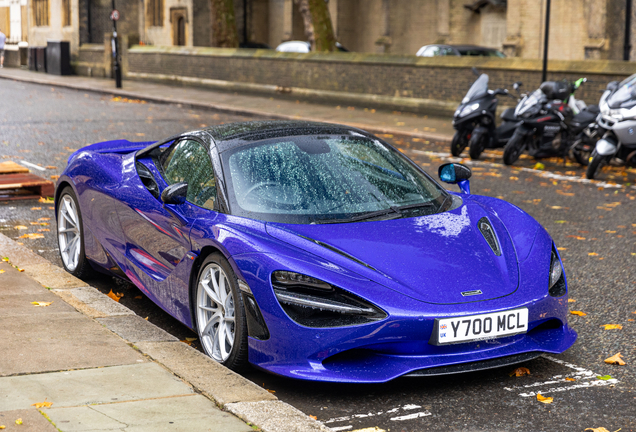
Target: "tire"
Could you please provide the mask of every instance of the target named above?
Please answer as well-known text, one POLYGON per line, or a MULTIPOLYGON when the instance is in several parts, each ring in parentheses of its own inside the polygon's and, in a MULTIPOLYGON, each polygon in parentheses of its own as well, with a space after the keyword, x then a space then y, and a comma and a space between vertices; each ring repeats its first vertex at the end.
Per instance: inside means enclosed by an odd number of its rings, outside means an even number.
POLYGON ((472 134, 469 142, 469 154, 472 160, 478 160, 480 156, 486 147, 489 138, 490 138, 488 133, 481 132, 477 132, 472 134))
POLYGON ((612 156, 607 156, 599 155, 595 149, 590 157, 589 162, 587 167, 586 174, 587 179, 594 179, 602 167, 607 164, 610 160, 612 156))
POLYGON ((246 317, 242 297, 238 288, 237 278, 227 260, 219 253, 213 253, 205 258, 200 268, 196 284, 193 288, 194 294, 194 325, 203 349, 208 356, 227 367, 235 371, 242 371, 248 366, 248 349, 246 317))
POLYGON ((582 166, 588 166, 590 157, 595 144, 591 144, 591 145, 583 140, 577 141, 570 150, 570 153, 574 160, 582 166))
POLYGON ((455 157, 459 157, 468 144, 468 140, 469 132, 466 130, 458 130, 455 134, 453 138, 450 146, 451 154, 455 157))
POLYGON ((519 133, 515 132, 511 138, 506 145, 504 151, 503 156, 503 160, 505 165, 512 165, 517 161, 524 150, 526 146, 526 137, 519 133))
POLYGON ((59 197, 57 205, 57 233, 60 256, 65 270, 79 278, 85 278, 95 274, 85 255, 85 250, 84 233, 81 212, 76 195, 70 186, 66 186, 62 191, 59 197))

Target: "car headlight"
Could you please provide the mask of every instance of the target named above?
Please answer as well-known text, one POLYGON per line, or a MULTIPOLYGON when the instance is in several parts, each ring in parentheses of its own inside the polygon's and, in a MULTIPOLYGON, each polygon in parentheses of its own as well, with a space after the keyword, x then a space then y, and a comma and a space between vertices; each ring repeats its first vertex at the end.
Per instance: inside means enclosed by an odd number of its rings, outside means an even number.
POLYGON ((459 117, 463 117, 468 115, 473 112, 478 108, 480 104, 478 103, 473 103, 473 104, 465 106, 461 111, 459 115, 459 117))
POLYGON ((566 288, 565 279, 561 263, 556 253, 553 248, 551 255, 551 259, 549 283, 549 292, 550 296, 555 297, 560 297, 566 294, 566 288))
POLYGON ((293 321, 308 327, 337 327, 364 324, 386 318, 387 314, 375 306, 356 296, 328 283, 312 277, 298 273, 286 271, 274 271, 271 280, 276 298, 285 312, 293 321))

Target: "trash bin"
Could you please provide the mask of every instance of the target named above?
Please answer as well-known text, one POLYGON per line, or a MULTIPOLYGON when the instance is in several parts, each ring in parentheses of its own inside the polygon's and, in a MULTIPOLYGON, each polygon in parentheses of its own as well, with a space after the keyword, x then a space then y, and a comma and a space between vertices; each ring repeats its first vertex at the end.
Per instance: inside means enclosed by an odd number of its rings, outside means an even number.
POLYGON ((47 48, 45 47, 36 47, 36 70, 39 72, 46 72, 47 68, 47 48))
POLYGON ((46 70, 48 74, 63 75, 70 75, 72 71, 70 63, 70 43, 67 41, 52 41, 47 41, 46 54, 46 70))

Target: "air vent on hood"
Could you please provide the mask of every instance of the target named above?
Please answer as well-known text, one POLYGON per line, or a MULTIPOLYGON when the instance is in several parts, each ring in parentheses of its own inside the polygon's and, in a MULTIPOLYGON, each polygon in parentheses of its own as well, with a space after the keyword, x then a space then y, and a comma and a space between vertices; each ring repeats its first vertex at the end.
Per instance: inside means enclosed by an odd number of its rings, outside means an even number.
POLYGON ((488 218, 483 216, 478 222, 478 228, 493 251, 497 256, 501 256, 501 249, 496 236, 493 228, 488 218))

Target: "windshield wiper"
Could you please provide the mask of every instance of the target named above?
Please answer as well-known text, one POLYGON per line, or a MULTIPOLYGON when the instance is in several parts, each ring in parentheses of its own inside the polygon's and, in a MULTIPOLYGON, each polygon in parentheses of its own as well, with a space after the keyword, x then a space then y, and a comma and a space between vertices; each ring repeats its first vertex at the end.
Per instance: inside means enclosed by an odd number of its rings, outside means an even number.
POLYGON ((316 224, 344 223, 361 221, 370 219, 394 213, 398 217, 402 217, 402 213, 394 207, 389 207, 391 208, 371 212, 360 215, 342 219, 334 219, 316 220, 311 223, 316 224))
POLYGON ((442 212, 446 203, 450 196, 448 193, 442 202, 438 209, 438 212, 442 212))
POLYGON ((398 211, 406 210, 423 207, 431 207, 435 206, 435 203, 431 201, 427 202, 425 202, 413 204, 394 207, 392 207, 398 211))

